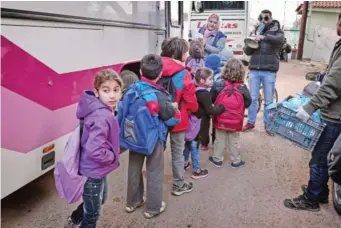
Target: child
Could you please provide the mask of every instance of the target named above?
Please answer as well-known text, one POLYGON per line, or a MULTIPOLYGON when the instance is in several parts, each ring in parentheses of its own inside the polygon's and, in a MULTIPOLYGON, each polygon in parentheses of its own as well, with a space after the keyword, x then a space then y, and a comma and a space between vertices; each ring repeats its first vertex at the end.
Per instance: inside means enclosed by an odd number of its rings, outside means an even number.
MULTIPOLYGON (((137 208, 142 206, 146 201, 146 210, 144 213, 144 217, 149 219, 165 211, 166 203, 162 201, 163 195, 164 161, 164 148, 165 138, 161 138, 156 141, 154 149, 150 155, 146 155, 138 151, 134 151, 130 150, 129 157, 128 180, 127 203, 125 208, 126 212, 131 213, 137 208), (147 178, 147 197, 143 198, 144 186, 142 172, 143 164, 146 158, 147 178)), ((162 125, 173 126, 179 123, 181 116, 180 112, 177 108, 177 103, 173 104, 170 99, 167 92, 160 86, 156 83, 160 78, 162 73, 163 65, 161 57, 153 54, 150 54, 143 57, 141 61, 141 81, 136 82, 133 89, 142 94, 152 90, 156 91, 141 96, 146 102, 145 104, 151 115, 162 121, 157 124, 162 125)), ((120 103, 120 107, 124 107, 131 104, 129 98, 124 96, 130 96, 129 88, 127 94, 124 95, 123 99, 120 103), (123 102, 129 102, 126 104, 123 102)), ((165 136, 167 131, 167 127, 163 127, 164 131, 161 135, 165 136)), ((137 119, 133 116, 139 113, 130 113, 131 119, 137 119)), ((151 132, 150 125, 148 129, 150 134, 147 139, 142 140, 150 139, 151 132)), ((130 129, 120 126, 125 132, 130 129)), ((136 138, 144 136, 142 135, 136 135, 136 138)), ((153 123, 145 123, 147 126, 153 123)), ((140 118, 143 118, 140 112, 140 118)), ((140 130, 134 133, 142 132, 140 130)))
POLYGON ((209 161, 213 163, 217 167, 221 167, 224 159, 224 155, 225 147, 227 146, 231 155, 232 164, 230 165, 234 168, 242 167, 245 163, 241 158, 239 149, 240 143, 239 132, 242 128, 245 108, 249 107, 251 103, 251 97, 248 88, 244 83, 245 71, 243 64, 239 60, 232 58, 225 65, 222 71, 222 79, 215 82, 211 90, 212 98, 215 103, 216 104, 227 99, 231 99, 228 104, 223 103, 225 109, 229 111, 220 116, 214 117, 213 123, 216 129, 216 141, 214 145, 214 153, 213 157, 209 157, 209 161), (222 119, 221 117, 227 116, 234 119, 222 119), (239 120, 238 125, 234 124, 239 120), (236 101, 241 103, 235 103, 236 101))
POLYGON ((172 194, 176 196, 191 192, 193 189, 193 183, 184 181, 184 159, 183 155, 184 147, 184 135, 189 126, 188 121, 188 112, 196 112, 198 108, 198 105, 195 93, 195 86, 191 77, 190 73, 186 68, 184 63, 188 56, 188 44, 186 40, 177 37, 173 37, 165 40, 162 44, 162 52, 161 54, 164 67, 161 79, 169 82, 165 84, 173 84, 176 92, 168 90, 171 94, 172 100, 178 103, 179 109, 181 113, 181 122, 170 131, 170 143, 172 160, 173 182, 172 194))
POLYGON ((128 70, 123 70, 120 74, 120 76, 122 80, 124 85, 123 90, 123 91, 127 89, 130 85, 138 81, 139 81, 139 79, 137 75, 132 71, 128 70))
MULTIPOLYGON (((198 86, 197 89, 196 94, 199 105, 198 111, 194 114, 197 118, 201 119, 202 116, 206 115, 210 116, 215 115, 222 113, 225 109, 223 105, 219 105, 215 107, 212 103, 212 99, 208 88, 212 87, 213 83, 213 71, 208 68, 201 68, 196 71, 195 77, 195 81, 198 86)), ((208 170, 204 169, 200 169, 200 161, 199 142, 200 138, 199 133, 193 141, 189 141, 185 143, 184 157, 185 159, 185 169, 189 168, 190 165, 189 160, 189 155, 191 151, 192 166, 193 168, 192 178, 197 179, 205 177, 208 175, 208 170)))
POLYGON ((116 72, 110 69, 100 71, 96 74, 94 82, 94 91, 85 91, 82 95, 77 110, 77 118, 84 121, 81 143, 81 151, 79 173, 88 178, 84 186, 83 203, 72 213, 64 227, 74 227, 78 225, 82 228, 89 227, 95 227, 100 214, 101 206, 105 201, 107 197, 107 185, 106 176, 115 169, 119 167, 119 126, 113 112, 120 98, 123 85, 122 81, 116 72))
MULTIPOLYGON (((200 132, 201 142, 201 150, 205 151, 208 150, 208 146, 210 141, 210 137, 209 135, 211 118, 209 115, 205 115, 202 117, 201 124, 200 132)), ((205 66, 213 71, 214 77, 213 75, 213 80, 216 81, 220 76, 220 70, 221 58, 216 54, 211 54, 206 57, 205 62, 205 66)), ((214 138, 214 134, 212 132, 212 138, 214 138)))
POLYGON ((201 42, 197 40, 195 40, 191 42, 189 51, 189 55, 190 55, 186 60, 186 66, 190 68, 191 70, 191 75, 193 79, 196 71, 201 68, 205 67, 204 52, 203 46, 201 42))

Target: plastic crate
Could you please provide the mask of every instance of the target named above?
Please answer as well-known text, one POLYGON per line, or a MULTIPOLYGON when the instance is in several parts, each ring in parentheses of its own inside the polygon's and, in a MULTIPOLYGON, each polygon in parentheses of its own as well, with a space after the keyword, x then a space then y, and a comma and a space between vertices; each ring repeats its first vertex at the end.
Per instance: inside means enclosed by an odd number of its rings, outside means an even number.
POLYGON ((314 122, 311 118, 307 122, 303 122, 296 117, 296 112, 287 108, 280 104, 277 106, 277 110, 272 120, 269 129, 270 131, 280 136, 293 142, 300 147, 306 150, 311 151, 313 150, 325 126, 325 123, 320 123, 314 122))

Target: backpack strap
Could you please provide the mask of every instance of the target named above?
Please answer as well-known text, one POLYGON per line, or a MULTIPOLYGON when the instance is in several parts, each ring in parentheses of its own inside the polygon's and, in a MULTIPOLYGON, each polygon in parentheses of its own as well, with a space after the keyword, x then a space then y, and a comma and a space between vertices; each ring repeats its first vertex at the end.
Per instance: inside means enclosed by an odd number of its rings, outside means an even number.
POLYGON ((228 97, 230 97, 235 89, 234 87, 234 83, 226 83, 225 88, 223 90, 227 92, 228 92, 228 97), (231 85, 231 88, 228 88, 229 85, 231 85))
MULTIPOLYGON (((173 85, 175 86, 175 89, 177 89, 176 87, 176 83, 175 79, 176 81, 175 77, 180 76, 178 77, 183 77, 183 79, 187 71, 188 70, 184 69, 180 71, 173 75, 172 78, 173 85)), ((179 109, 180 111, 183 104, 183 99, 181 96, 181 98, 178 105, 179 109)), ((184 87, 183 89, 182 87, 182 93, 183 91, 184 87)), ((175 97, 174 99, 176 99, 175 97)))
POLYGON ((231 88, 229 92, 228 96, 231 96, 234 90, 234 83, 231 83, 231 88))

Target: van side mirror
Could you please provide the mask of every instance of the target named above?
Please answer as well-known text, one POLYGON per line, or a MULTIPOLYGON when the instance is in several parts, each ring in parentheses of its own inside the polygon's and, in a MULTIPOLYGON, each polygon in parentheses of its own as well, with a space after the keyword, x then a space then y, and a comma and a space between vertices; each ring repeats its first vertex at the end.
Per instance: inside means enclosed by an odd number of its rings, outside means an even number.
POLYGON ((204 11, 204 9, 202 1, 193 1, 194 7, 194 11, 197 13, 203 13, 204 11))

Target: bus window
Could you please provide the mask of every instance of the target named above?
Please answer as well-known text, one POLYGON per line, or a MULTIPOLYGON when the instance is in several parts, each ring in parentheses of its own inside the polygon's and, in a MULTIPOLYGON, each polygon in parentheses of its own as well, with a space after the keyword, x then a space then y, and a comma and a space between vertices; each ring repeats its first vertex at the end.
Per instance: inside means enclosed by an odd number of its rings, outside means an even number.
POLYGON ((180 9, 179 11, 180 7, 179 1, 170 1, 170 5, 171 25, 174 27, 179 27, 181 24, 180 9))
MULTIPOLYGON (((202 1, 204 8, 204 10, 245 10, 245 2, 243 1, 202 1)), ((194 11, 194 4, 192 4, 192 11, 194 11)))

